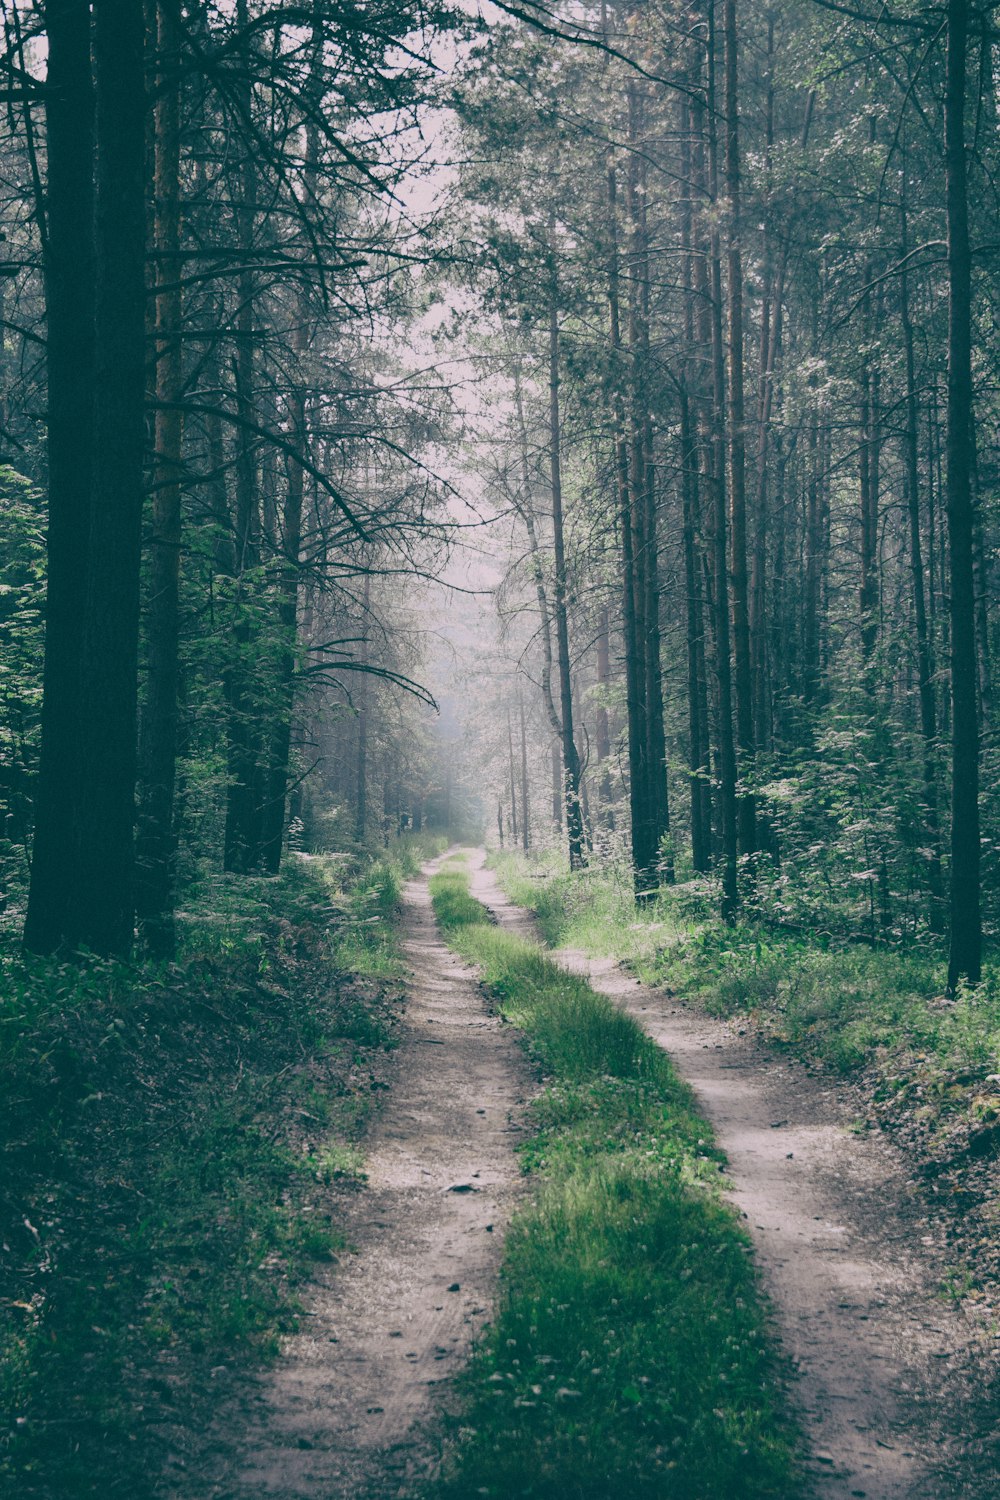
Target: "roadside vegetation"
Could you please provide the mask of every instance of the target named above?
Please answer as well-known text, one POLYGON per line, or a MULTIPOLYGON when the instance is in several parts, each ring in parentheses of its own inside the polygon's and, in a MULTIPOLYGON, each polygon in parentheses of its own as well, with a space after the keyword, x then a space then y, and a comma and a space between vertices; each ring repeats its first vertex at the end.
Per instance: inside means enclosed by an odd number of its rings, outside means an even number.
POLYGON ((794 1434, 782 1412, 781 1376, 768 1344, 766 1311, 755 1278, 749 1243, 719 1192, 724 1164, 709 1129, 667 1058, 634 1023, 580 979, 564 973, 536 946, 494 926, 486 909, 469 894, 468 874, 452 860, 430 882, 435 914, 450 944, 478 969, 503 1018, 520 1029, 546 1086, 531 1109, 532 1132, 521 1157, 537 1188, 508 1231, 497 1315, 464 1380, 465 1408, 439 1493, 450 1500, 463 1496, 602 1497, 791 1496, 798 1492, 794 1434))
POLYGON ((643 982, 668 989, 721 1017, 745 1017, 772 1043, 858 1086, 860 1125, 885 1127, 914 1155, 914 1164, 936 1197, 949 1202, 964 1218, 952 1234, 957 1254, 966 1257, 965 1280, 969 1293, 979 1294, 983 1280, 997 1281, 995 1159, 1000 1153, 1000 981, 989 957, 982 983, 946 998, 946 970, 939 954, 915 943, 909 948, 850 943, 818 930, 789 934, 764 921, 726 926, 714 915, 713 904, 702 883, 663 887, 654 901, 637 906, 627 872, 608 864, 569 875, 552 855, 530 859, 509 851, 490 857, 508 898, 534 912, 546 943, 624 961, 643 982))
POLYGON ((402 970, 391 927, 402 880, 446 840, 401 841, 390 853, 290 857, 277 879, 204 877, 187 895, 175 964, 25 959, 11 946, 0 954, 0 1211, 2 1330, 0 1334, 0 1492, 28 1496, 142 1496, 156 1492, 164 1465, 182 1462, 186 1435, 215 1404, 232 1363, 270 1357, 297 1316, 296 1286, 311 1265, 343 1249, 337 1202, 363 1175, 362 1135, 383 1091, 386 1052, 394 1046, 402 970))

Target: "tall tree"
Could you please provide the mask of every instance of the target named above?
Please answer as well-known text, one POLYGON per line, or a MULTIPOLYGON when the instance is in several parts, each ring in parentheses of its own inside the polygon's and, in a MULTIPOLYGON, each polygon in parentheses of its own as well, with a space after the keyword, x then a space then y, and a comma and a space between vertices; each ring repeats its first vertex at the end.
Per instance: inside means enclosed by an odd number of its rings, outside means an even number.
POLYGON ((947 0, 947 71, 944 109, 948 285, 947 515, 950 567, 952 739, 951 930, 948 979, 952 991, 963 976, 974 983, 981 977, 979 746, 973 545, 972 443, 973 422, 971 274, 965 122, 967 90, 967 54, 970 0, 947 0))
POLYGON ((56 949, 68 936, 71 902, 76 881, 75 832, 81 785, 79 726, 83 708, 80 675, 81 624, 85 609, 90 532, 93 431, 95 276, 93 229, 94 108, 89 0, 49 0, 45 13, 48 47, 46 106, 47 190, 43 223, 47 333, 48 524, 45 652, 40 761, 35 801, 31 880, 23 943, 30 950, 43 953, 56 949))

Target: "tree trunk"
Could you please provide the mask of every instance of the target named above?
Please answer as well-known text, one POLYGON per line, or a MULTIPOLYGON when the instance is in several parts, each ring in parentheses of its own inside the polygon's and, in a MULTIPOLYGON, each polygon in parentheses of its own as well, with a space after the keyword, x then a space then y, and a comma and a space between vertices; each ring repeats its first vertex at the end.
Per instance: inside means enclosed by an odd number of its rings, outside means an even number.
POLYGON ((694 300, 696 279, 694 253, 692 121, 687 94, 681 96, 680 121, 684 194, 681 205, 681 227, 685 357, 680 390, 680 455, 686 620, 691 842, 693 870, 702 874, 712 868, 710 757, 707 688, 705 669, 704 614, 700 544, 700 507, 697 434, 691 411, 691 388, 697 382, 701 353, 696 341, 694 300))
MULTIPOLYGON (((235 593, 236 620, 233 635, 233 657, 226 675, 229 777, 224 842, 224 868, 241 874, 257 868, 261 855, 264 785, 254 674, 255 655, 247 594, 247 575, 254 573, 258 560, 259 508, 255 442, 247 425, 254 420, 254 342, 255 274, 248 263, 239 275, 235 367, 236 409, 240 422, 235 469, 235 556, 237 585, 235 593)), ((250 140, 246 141, 241 173, 240 200, 237 211, 240 246, 249 263, 254 237, 257 200, 257 176, 250 140)), ((237 26, 245 34, 248 22, 247 0, 237 0, 237 26)), ((243 112, 248 118, 252 105, 248 72, 241 86, 243 112)))
POLYGON ((125 954, 132 948, 135 919, 134 858, 139 602, 143 481, 145 370, 145 151, 144 17, 134 0, 96 0, 94 42, 97 138, 97 193, 95 217, 97 276, 94 452, 101 460, 95 464, 87 604, 84 620, 80 735, 84 793, 78 811, 78 879, 74 903, 73 937, 78 944, 103 954, 125 954))
POLYGON ((509 764, 509 787, 511 810, 511 819, 510 823, 512 840, 516 844, 519 838, 518 823, 516 777, 512 722, 510 712, 508 708, 507 717, 509 764))
POLYGON ((528 854, 530 847, 530 809, 528 759, 526 724, 523 700, 519 688, 518 695, 518 702, 520 726, 521 777, 522 843, 524 852, 528 854))
POLYGON ((560 419, 559 414, 559 344, 557 299, 553 288, 549 312, 549 381, 550 463, 555 575, 553 610, 555 618, 559 689, 562 752, 565 783, 566 822, 570 867, 578 870, 585 862, 584 835, 580 791, 580 764, 574 736, 572 700, 572 686, 568 628, 567 587, 562 500, 560 419))
POLYGON ((174 801, 178 729, 178 668, 183 416, 179 405, 183 390, 182 299, 178 272, 181 218, 180 185, 180 86, 181 0, 159 0, 156 8, 159 72, 154 127, 153 235, 155 251, 156 299, 155 450, 150 576, 148 681, 141 728, 140 761, 142 783, 137 851, 137 908, 143 935, 153 955, 171 957, 174 950, 174 897, 175 863, 174 801))
MULTIPOLYGON (((728 416, 729 508, 731 523, 731 576, 737 736, 743 780, 752 775, 754 756, 753 688, 749 628, 746 497, 742 230, 738 87, 738 44, 736 0, 724 0, 725 154, 728 305, 728 416)), ((752 790, 743 789, 738 799, 737 814, 738 840, 741 853, 752 854, 756 851, 755 802, 752 790)))
POLYGON ((608 169, 608 206, 611 249, 608 273, 608 297, 614 386, 612 400, 615 440, 618 533, 622 562, 622 604, 628 728, 630 822, 633 872, 636 894, 640 899, 655 886, 655 851, 649 838, 646 703, 641 667, 643 650, 636 604, 636 564, 632 514, 633 505, 625 411, 621 388, 622 340, 620 302, 620 273, 617 234, 617 178, 613 162, 608 169))
POLYGON ((598 793, 601 822, 606 829, 614 828, 613 799, 610 756, 611 752, 610 725, 605 695, 611 684, 610 645, 610 625, 607 605, 602 605, 599 617, 596 646, 597 664, 597 683, 601 695, 597 704, 595 728, 595 743, 598 765, 598 793))
POLYGON ((38 953, 52 952, 67 938, 73 889, 76 883, 75 828, 81 789, 79 726, 81 717, 80 672, 81 625, 86 601, 92 485, 95 291, 93 159, 94 137, 89 0, 48 0, 45 13, 48 47, 46 102, 48 170, 44 256, 47 319, 48 443, 48 511, 46 617, 40 764, 35 802, 30 892, 24 934, 25 948, 38 953))
POLYGON ((971 275, 965 135, 966 69, 969 0, 947 0, 947 77, 945 99, 945 138, 949 297, 947 462, 947 515, 951 573, 950 607, 953 780, 951 852, 951 929, 948 982, 952 992, 963 976, 974 984, 981 978, 980 845, 978 791, 979 765, 973 554, 973 518, 970 449, 973 412, 971 357, 971 275))
POLYGON ((914 338, 910 306, 908 273, 905 262, 908 251, 906 184, 908 164, 904 153, 903 194, 901 201, 901 270, 899 282, 901 324, 904 345, 906 400, 905 460, 911 570, 915 625, 918 686, 923 753, 924 809, 928 855, 929 925, 933 933, 944 931, 944 898, 940 843, 940 826, 937 763, 937 718, 934 691, 934 664, 928 628, 920 517, 919 446, 919 421, 914 351, 914 338))
MULTIPOLYGON (((265 803, 262 818, 262 857, 265 870, 272 875, 279 872, 285 829, 295 695, 295 681, 304 486, 304 469, 296 457, 288 455, 287 485, 280 540, 281 565, 278 613, 281 642, 276 720, 272 730, 265 803)), ((289 397, 288 435, 297 453, 306 454, 308 443, 305 387, 296 382, 289 397)), ((315 197, 319 139, 317 126, 311 120, 306 129, 306 146, 303 176, 304 198, 307 203, 315 197)), ((298 361, 308 347, 309 301, 304 289, 298 295, 295 325, 290 343, 298 361)), ((314 27, 312 72, 309 92, 314 110, 321 106, 322 31, 318 24, 314 27)))
MULTIPOLYGON (((711 486, 713 603, 717 697, 717 735, 722 864, 722 915, 726 922, 733 922, 738 904, 737 766, 733 732, 732 677, 730 646, 729 564, 727 534, 725 409, 726 405, 725 357, 722 326, 722 303, 721 248, 717 216, 712 214, 708 240, 708 281, 705 305, 709 317, 712 378, 712 400, 707 425, 711 440, 706 476, 711 486)), ((708 11, 709 29, 707 114, 709 159, 708 196, 711 206, 718 202, 717 134, 716 129, 714 0, 710 0, 708 11)))

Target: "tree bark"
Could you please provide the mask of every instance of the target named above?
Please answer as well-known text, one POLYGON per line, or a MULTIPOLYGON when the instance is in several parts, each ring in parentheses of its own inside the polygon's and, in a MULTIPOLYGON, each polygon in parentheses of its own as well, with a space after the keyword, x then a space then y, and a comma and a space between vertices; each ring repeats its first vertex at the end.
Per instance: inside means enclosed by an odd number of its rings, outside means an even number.
POLYGON ((95 298, 93 150, 94 114, 89 0, 48 0, 45 13, 48 48, 46 103, 48 168, 44 257, 47 320, 48 444, 48 506, 46 618, 40 761, 35 803, 30 890, 23 940, 28 951, 50 953, 67 938, 73 889, 76 883, 75 832, 81 785, 79 726, 82 709, 80 675, 81 625, 86 603, 92 483, 95 298))
POLYGON ((910 305, 908 271, 905 263, 908 250, 906 177, 909 167, 904 153, 903 184, 901 203, 901 270, 899 282, 900 310, 904 349, 906 398, 905 459, 911 571, 915 626, 918 687, 923 754, 924 810, 928 848, 927 871, 929 899, 929 925, 932 932, 941 933, 944 928, 944 894, 940 844, 940 823, 937 764, 937 718, 934 691, 933 653, 928 629, 925 576, 922 551, 919 468, 919 419, 914 349, 914 335, 910 305))
MULTIPOLYGON (((253 325, 257 282, 248 255, 253 244, 257 202, 257 174, 250 140, 245 141, 240 176, 240 199, 237 211, 240 245, 249 262, 239 274, 235 370, 236 408, 240 422, 235 469, 235 512, 236 620, 233 635, 233 655, 226 677, 229 776, 224 843, 224 868, 241 874, 257 868, 261 857, 264 780, 253 667, 253 633, 247 600, 247 575, 253 573, 258 563, 259 511, 255 441, 247 425, 253 422, 255 359, 253 325)), ((248 22, 247 0, 237 0, 236 15, 239 31, 245 34, 248 22)), ((252 104, 248 71, 242 89, 242 112, 249 118, 252 104)))
MULTIPOLYGON (((711 446, 706 452, 706 477, 711 487, 713 604, 717 701, 717 741, 722 859, 722 917, 727 922, 733 922, 738 905, 737 759, 733 730, 732 676, 730 634, 729 557, 727 530, 725 414, 726 410, 725 354, 722 325, 722 302, 721 247, 717 216, 713 213, 708 236, 706 308, 709 319, 712 377, 711 409, 706 420, 711 446)), ((708 199, 711 206, 718 202, 717 133, 716 129, 714 0, 709 0, 708 87, 706 106, 708 145, 708 199)))
POLYGON ((971 271, 965 131, 966 68, 970 0, 947 0, 947 66, 945 104, 945 143, 949 301, 946 501, 951 575, 950 595, 952 732, 951 930, 948 975, 949 989, 953 991, 962 977, 975 984, 981 978, 979 771, 971 455, 973 404, 971 357, 971 271))
POLYGON ((144 17, 134 0, 96 0, 94 42, 96 95, 97 187, 94 228, 97 271, 94 453, 101 458, 95 465, 86 611, 84 620, 80 735, 84 793, 77 812, 78 870, 72 935, 77 944, 102 954, 125 954, 132 948, 135 920, 134 855, 139 604, 143 480, 145 373, 145 148, 144 17))
POLYGON ((523 851, 528 854, 530 847, 530 805, 526 721, 523 700, 519 688, 518 695, 518 704, 520 724, 522 839, 523 851))
POLYGON ((137 852, 137 906, 142 932, 152 954, 165 957, 173 956, 175 856, 174 805, 178 727, 179 580, 182 533, 181 515, 183 350, 181 341, 182 293, 177 272, 181 224, 180 177, 180 84, 181 0, 157 0, 158 93, 154 121, 153 241, 156 254, 155 343, 156 367, 155 461, 153 473, 152 532, 150 571, 148 676, 140 739, 141 792, 137 852))
MULTIPOLYGON (((737 737, 743 780, 752 775, 755 749, 748 597, 745 432, 742 226, 738 86, 738 42, 736 0, 723 0, 726 151, 725 155, 728 306, 728 421, 729 509, 731 525, 731 578, 737 737)), ((752 790, 744 787, 737 801, 738 846, 744 855, 756 852, 755 799, 752 790)))
POLYGON ((553 612, 555 619, 559 688, 562 754, 565 785, 566 822, 570 868, 579 870, 585 862, 584 834, 580 791, 580 764, 574 736, 571 665, 568 626, 567 581, 564 537, 559 400, 559 340, 557 299, 553 288, 549 310, 549 389, 550 465, 554 555, 554 589, 553 612))

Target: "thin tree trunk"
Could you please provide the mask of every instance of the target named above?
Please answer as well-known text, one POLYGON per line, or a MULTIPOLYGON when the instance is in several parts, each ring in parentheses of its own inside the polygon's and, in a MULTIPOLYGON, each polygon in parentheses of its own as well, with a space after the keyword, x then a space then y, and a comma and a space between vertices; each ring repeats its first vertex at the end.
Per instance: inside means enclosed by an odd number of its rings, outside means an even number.
POLYGON ((622 561, 622 602, 628 731, 630 821, 635 892, 640 898, 655 885, 654 865, 655 855, 649 836, 645 714, 647 708, 640 671, 642 649, 636 606, 636 565, 632 516, 632 499, 625 411, 621 390, 622 341, 620 303, 620 274, 617 232, 617 177, 613 162, 608 167, 608 203, 611 249, 608 273, 608 293, 611 347, 614 360, 612 405, 615 437, 618 530, 622 561))
POLYGON ((694 300, 696 280, 694 253, 692 119, 687 94, 683 94, 680 105, 683 196, 681 206, 681 224, 685 357, 680 390, 680 451, 684 568, 685 576, 691 841, 693 869, 701 874, 712 868, 711 823, 710 750, 704 640, 704 615, 700 545, 700 507, 697 435, 691 412, 690 388, 697 380, 700 351, 696 345, 694 300))
POLYGON ((142 931, 151 952, 159 956, 173 956, 175 863, 174 796, 178 736, 179 604, 183 415, 179 404, 183 389, 182 296, 178 273, 181 220, 180 181, 180 84, 181 0, 159 0, 156 7, 159 74, 154 126, 153 236, 156 255, 156 393, 154 481, 150 573, 148 678, 140 745, 142 787, 137 850, 137 905, 142 931))
POLYGON ((530 847, 530 804, 526 723, 523 699, 519 688, 518 695, 518 702, 520 725, 521 779, 522 831, 522 843, 524 852, 528 854, 530 847))
POLYGON ((903 193, 901 204, 901 270, 899 284, 901 324, 904 344, 906 394, 905 460, 912 586, 915 619, 918 686, 923 753, 924 807, 928 855, 929 923, 932 932, 941 933, 944 927, 944 896, 940 844, 940 823, 937 766, 937 719, 934 692, 934 666, 928 628, 921 532, 919 466, 919 421, 915 367, 913 330, 910 306, 908 273, 905 262, 908 251, 906 188, 907 161, 904 154, 903 193))
POLYGON ((517 805, 517 797, 514 750, 512 722, 510 712, 508 708, 507 717, 509 764, 509 785, 511 809, 511 833, 512 839, 516 845, 519 837, 517 805))
POLYGON ((973 410, 971 355, 971 273, 965 133, 966 69, 969 0, 947 0, 947 77, 945 97, 945 138, 949 297, 947 462, 947 516, 951 570, 950 591, 953 782, 951 852, 951 929, 948 982, 952 991, 963 976, 975 984, 981 977, 979 762, 973 554, 973 516, 970 450, 973 410))
POLYGON ((75 830, 81 787, 79 728, 82 709, 80 681, 80 628, 86 602, 92 482, 95 285, 93 161, 94 117, 89 0, 47 0, 46 13, 48 56, 46 99, 48 173, 44 257, 47 322, 48 440, 48 508, 46 618, 40 762, 35 801, 31 877, 23 944, 31 951, 48 954, 67 937, 73 889, 76 883, 75 830))
MULTIPOLYGON (((355 837, 358 843, 363 843, 367 837, 368 809, 368 707, 369 685, 367 676, 363 671, 359 676, 357 724, 357 752, 355 770, 355 837)), ((364 576, 362 649, 367 663, 367 649, 370 602, 371 574, 367 568, 364 576)), ((450 780, 448 786, 448 810, 445 827, 450 829, 450 780)))
MULTIPOLYGON (((297 458, 290 455, 280 541, 281 566, 278 613, 281 642, 276 721, 272 731, 265 803, 262 816, 262 862, 267 873, 278 874, 284 838, 295 698, 295 681, 304 486, 304 470, 297 458)), ((306 394, 302 383, 295 382, 289 400, 288 434, 296 451, 305 455, 308 446, 306 394)), ((312 120, 306 127, 306 146, 303 176, 304 198, 307 203, 315 197, 319 141, 318 127, 312 120)), ((303 288, 297 297, 296 320, 291 342, 298 360, 308 348, 309 300, 303 288)), ((314 25, 312 72, 309 91, 313 108, 320 108, 321 98, 322 31, 318 22, 314 25)))
MULTIPOLYGON (((713 389, 713 411, 710 418, 713 531, 713 592, 718 713, 717 731, 722 855, 722 914, 725 921, 733 922, 738 904, 737 764, 733 728, 732 677, 730 649, 729 553, 727 537, 725 408, 726 404, 725 358, 722 327, 722 301, 721 250, 717 216, 713 213, 709 233, 708 263, 713 389)), ((709 0, 708 13, 709 24, 707 109, 709 160, 709 198, 712 206, 718 202, 717 134, 716 129, 714 0, 709 0)))
MULTIPOLYGON (((224 842, 224 867, 231 872, 245 873, 257 867, 260 860, 264 795, 257 705, 254 692, 253 647, 246 580, 258 563, 259 506, 257 465, 254 440, 247 425, 240 425, 235 470, 236 621, 233 636, 233 659, 226 677, 229 749, 229 775, 224 842)), ((235 368, 236 408, 241 424, 252 424, 255 368, 253 324, 256 288, 249 253, 253 243, 257 201, 257 174, 250 141, 245 142, 241 171, 240 200, 237 211, 240 245, 248 263, 239 275, 235 368)), ((239 31, 245 34, 248 22, 247 0, 237 0, 236 13, 239 31)), ((242 85, 242 112, 249 117, 252 105, 248 72, 242 85)))
POLYGON ((574 736, 572 700, 571 661, 569 647, 566 567, 563 516, 561 468, 561 442, 559 408, 559 342, 557 301, 553 288, 549 312, 549 385, 550 463, 554 552, 554 591, 553 612, 555 617, 560 707, 561 737, 565 786, 566 820, 570 867, 578 870, 585 862, 584 836, 580 793, 580 764, 574 736))
MULTIPOLYGON (((748 594, 746 497, 742 230, 738 87, 738 44, 736 0, 724 0, 725 174, 727 195, 728 373, 729 508, 731 523, 731 576, 737 736, 743 780, 752 775, 755 750, 748 594)), ((745 855, 756 852, 755 803, 753 791, 743 788, 737 803, 738 846, 745 855)))
POLYGON ((597 669, 597 684, 601 695, 598 700, 595 724, 595 743, 598 765, 598 793, 601 823, 608 829, 614 829, 614 818, 612 807, 613 798, 610 760, 611 750, 610 726, 606 695, 611 683, 610 644, 610 625, 607 605, 602 605, 599 617, 596 643, 597 669))

